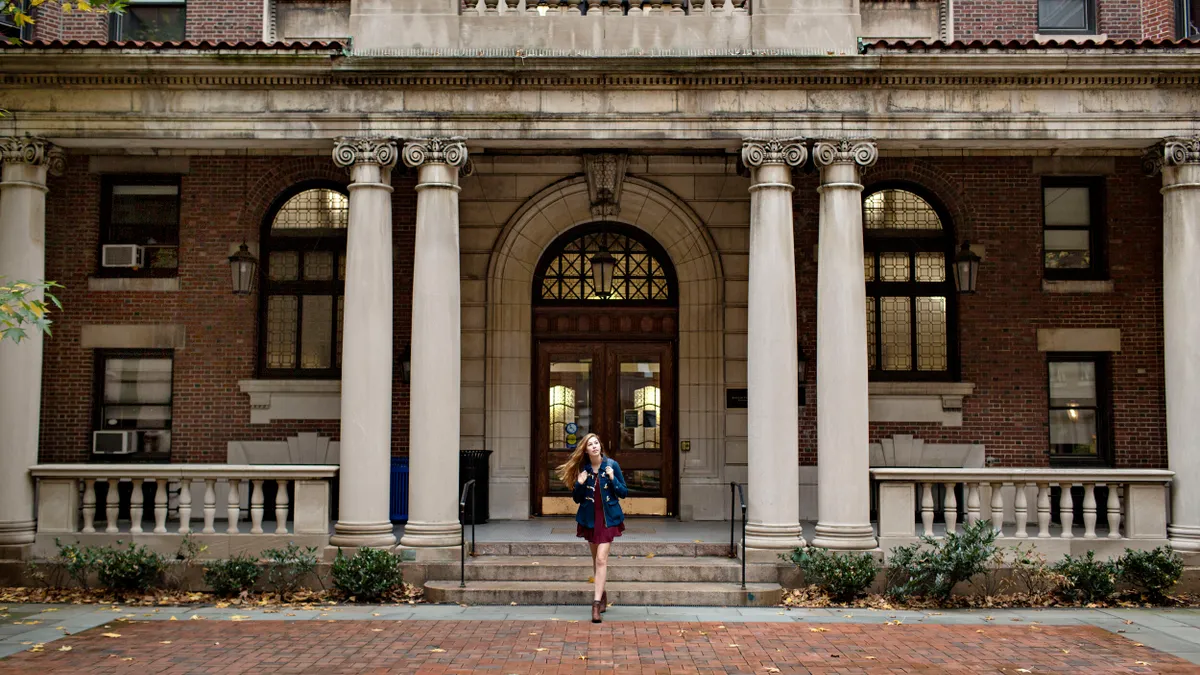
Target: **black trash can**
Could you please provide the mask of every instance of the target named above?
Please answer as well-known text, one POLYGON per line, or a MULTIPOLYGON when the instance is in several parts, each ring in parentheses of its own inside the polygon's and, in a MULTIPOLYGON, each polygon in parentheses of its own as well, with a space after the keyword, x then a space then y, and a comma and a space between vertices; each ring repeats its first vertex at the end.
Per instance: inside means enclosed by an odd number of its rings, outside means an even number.
POLYGON ((459 484, 459 492, 461 496, 463 486, 470 480, 475 479, 475 486, 472 494, 468 495, 463 522, 471 525, 475 517, 474 524, 480 524, 487 523, 489 519, 489 457, 492 451, 484 450, 461 450, 460 455, 459 484), (478 501, 478 510, 474 511, 474 501, 478 501))

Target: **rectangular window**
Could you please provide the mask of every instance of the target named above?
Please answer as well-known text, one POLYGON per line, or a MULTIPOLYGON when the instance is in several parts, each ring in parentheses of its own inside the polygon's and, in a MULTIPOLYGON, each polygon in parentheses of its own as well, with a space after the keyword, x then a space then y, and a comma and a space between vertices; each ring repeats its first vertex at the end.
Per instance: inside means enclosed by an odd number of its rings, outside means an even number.
POLYGON ((172 277, 177 275, 180 214, 180 177, 171 176, 114 176, 104 179, 102 187, 102 216, 99 259, 99 274, 107 276, 163 276, 172 277))
POLYGON ((185 2, 181 0, 130 0, 123 14, 110 14, 110 39, 117 41, 139 41, 162 42, 185 40, 185 2))
POLYGON ((1110 444, 1108 440, 1109 398, 1107 370, 1109 357, 1105 354, 1051 354, 1048 360, 1049 428, 1049 447, 1051 463, 1057 465, 1111 465, 1110 444))
POLYGON ((1184 39, 1200 40, 1200 0, 1176 0, 1176 10, 1177 38, 1184 39))
POLYGON ((1043 182, 1043 256, 1044 278, 1052 280, 1081 279, 1107 279, 1104 261, 1104 235, 1106 230, 1104 178, 1046 178, 1043 182))
POLYGON ((173 352, 169 350, 97 350, 96 355, 96 415, 93 438, 93 456, 98 459, 154 459, 169 460, 171 443, 173 388, 173 352))
POLYGON ((1038 0, 1038 32, 1045 34, 1072 34, 1087 35, 1096 34, 1096 0, 1038 0))
POLYGON ((0 13, 0 40, 31 40, 33 36, 33 25, 28 23, 19 23, 15 15, 19 12, 31 17, 35 13, 31 10, 29 0, 16 0, 7 5, 0 13))

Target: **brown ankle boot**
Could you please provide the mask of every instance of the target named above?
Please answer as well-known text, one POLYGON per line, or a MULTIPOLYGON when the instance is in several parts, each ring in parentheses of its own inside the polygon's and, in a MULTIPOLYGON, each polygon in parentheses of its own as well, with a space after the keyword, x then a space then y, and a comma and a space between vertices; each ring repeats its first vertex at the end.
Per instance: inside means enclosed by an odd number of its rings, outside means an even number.
POLYGON ((592 623, 601 623, 601 601, 593 601, 592 606, 592 623))
POLYGON ((606 590, 602 593, 602 597, 600 601, 601 613, 607 612, 608 601, 607 600, 607 592, 606 590))

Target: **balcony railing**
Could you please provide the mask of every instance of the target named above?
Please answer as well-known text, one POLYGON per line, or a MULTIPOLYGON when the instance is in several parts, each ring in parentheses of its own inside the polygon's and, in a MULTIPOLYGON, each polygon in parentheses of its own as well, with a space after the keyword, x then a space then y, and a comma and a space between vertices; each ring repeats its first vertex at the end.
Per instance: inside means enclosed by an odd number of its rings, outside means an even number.
POLYGON ((662 14, 687 15, 749 13, 751 0, 540 0, 463 0, 462 10, 465 14, 476 13, 484 15, 516 15, 525 14, 537 16, 584 15, 595 18, 606 16, 632 16, 662 14))

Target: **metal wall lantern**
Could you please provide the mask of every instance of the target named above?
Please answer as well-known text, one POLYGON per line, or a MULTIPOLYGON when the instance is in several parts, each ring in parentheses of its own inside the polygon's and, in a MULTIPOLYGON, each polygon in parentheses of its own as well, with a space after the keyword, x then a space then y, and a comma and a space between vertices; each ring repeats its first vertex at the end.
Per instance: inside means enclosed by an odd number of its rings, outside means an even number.
POLYGON ((401 355, 399 364, 400 368, 401 381, 405 384, 410 384, 411 380, 411 343, 405 343, 401 355))
POLYGON ((241 296, 250 295, 254 290, 258 261, 256 257, 249 252, 248 246, 244 241, 235 253, 228 258, 231 269, 232 285, 233 294, 241 296))
POLYGON ((955 285, 960 294, 972 294, 976 292, 976 285, 979 266, 981 257, 970 250, 970 245, 969 241, 964 241, 955 259, 953 270, 955 285))
POLYGON ((617 259, 605 249, 593 255, 590 260, 591 264, 595 294, 602 299, 608 299, 612 294, 613 275, 617 259))

